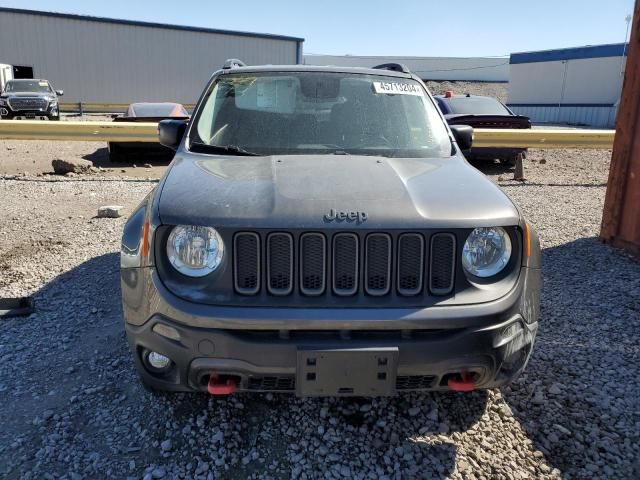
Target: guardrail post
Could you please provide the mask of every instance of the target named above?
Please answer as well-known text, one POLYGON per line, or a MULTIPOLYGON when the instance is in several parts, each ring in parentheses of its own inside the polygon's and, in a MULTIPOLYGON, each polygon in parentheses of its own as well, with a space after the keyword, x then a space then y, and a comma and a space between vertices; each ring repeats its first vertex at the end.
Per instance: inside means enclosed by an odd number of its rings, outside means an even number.
POLYGON ((515 164, 514 175, 513 179, 517 181, 525 181, 524 173, 523 168, 523 157, 524 157, 523 153, 517 153, 516 156, 515 164))
POLYGON ((79 104, 79 108, 80 116, 83 117, 84 113, 82 100, 81 102, 80 100, 79 104))

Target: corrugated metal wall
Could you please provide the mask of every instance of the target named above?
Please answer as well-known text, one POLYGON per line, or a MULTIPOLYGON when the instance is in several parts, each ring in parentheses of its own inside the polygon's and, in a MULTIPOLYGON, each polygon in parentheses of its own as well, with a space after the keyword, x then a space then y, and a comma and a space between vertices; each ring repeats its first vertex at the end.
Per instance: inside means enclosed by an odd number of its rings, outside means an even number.
POLYGON ((610 128, 614 126, 617 107, 622 86, 622 77, 621 72, 624 68, 623 57, 600 57, 594 58, 511 64, 510 69, 510 77, 508 97, 508 104, 515 113, 529 116, 536 123, 565 123, 605 128, 610 128))
POLYGON ((298 59, 298 41, 291 40, 223 34, 65 18, 43 15, 0 11, 0 63, 33 66, 34 76, 49 79, 56 89, 64 89, 64 102, 77 102, 128 103, 136 101, 174 101, 184 103, 195 103, 211 74, 222 66, 225 59, 232 57, 239 58, 249 64, 296 64, 298 59))
POLYGON ((507 82, 509 78, 509 59, 502 57, 479 57, 475 58, 469 57, 398 57, 362 56, 304 55, 304 63, 310 65, 326 65, 364 67, 370 67, 380 64, 392 62, 405 64, 414 73, 424 80, 455 80, 501 82, 507 82))

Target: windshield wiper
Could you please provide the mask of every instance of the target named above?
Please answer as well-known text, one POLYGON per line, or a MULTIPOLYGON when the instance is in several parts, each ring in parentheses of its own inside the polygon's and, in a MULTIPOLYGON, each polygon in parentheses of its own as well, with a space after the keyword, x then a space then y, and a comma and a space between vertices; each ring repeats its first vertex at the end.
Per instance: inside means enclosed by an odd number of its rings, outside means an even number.
POLYGON ((191 149, 198 152, 205 153, 222 153, 240 156, 260 156, 260 154, 253 152, 248 151, 242 148, 235 145, 211 145, 198 142, 191 142, 191 149))

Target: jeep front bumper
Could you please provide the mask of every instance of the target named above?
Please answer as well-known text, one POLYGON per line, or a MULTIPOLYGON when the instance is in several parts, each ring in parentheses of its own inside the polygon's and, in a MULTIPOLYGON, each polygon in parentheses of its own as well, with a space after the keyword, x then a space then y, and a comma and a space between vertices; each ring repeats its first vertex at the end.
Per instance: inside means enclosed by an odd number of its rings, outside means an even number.
MULTIPOLYGON (((387 383, 393 383, 384 395, 407 391, 448 390, 449 380, 468 374, 475 388, 491 388, 506 384, 522 372, 531 353, 537 329, 537 306, 539 302, 540 270, 523 268, 517 283, 510 293, 498 300, 482 304, 410 309, 366 309, 221 307, 191 303, 176 297, 165 288, 153 268, 122 269, 122 289, 126 332, 142 380, 152 388, 175 391, 206 391, 211 374, 233 379, 237 391, 257 391, 295 392, 306 395, 310 390, 301 388, 300 352, 397 351, 397 359, 387 383), (165 371, 155 371, 144 359, 151 350, 171 358, 171 366, 165 371)), ((322 395, 358 395, 363 391, 345 384, 345 379, 337 376, 335 382, 324 381, 322 395)))

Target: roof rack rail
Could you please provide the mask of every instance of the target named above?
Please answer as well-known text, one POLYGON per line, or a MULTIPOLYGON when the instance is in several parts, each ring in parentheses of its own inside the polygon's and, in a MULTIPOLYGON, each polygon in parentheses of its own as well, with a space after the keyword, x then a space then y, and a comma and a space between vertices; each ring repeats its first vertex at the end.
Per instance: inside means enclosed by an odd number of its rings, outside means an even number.
POLYGON ((240 60, 238 59, 232 58, 226 60, 223 66, 223 69, 230 69, 235 68, 242 67, 246 66, 246 64, 240 60))
POLYGON ((398 72, 407 73, 411 73, 411 72, 407 66, 403 64, 397 63, 386 63, 371 67, 374 69, 380 69, 393 71, 398 72))

